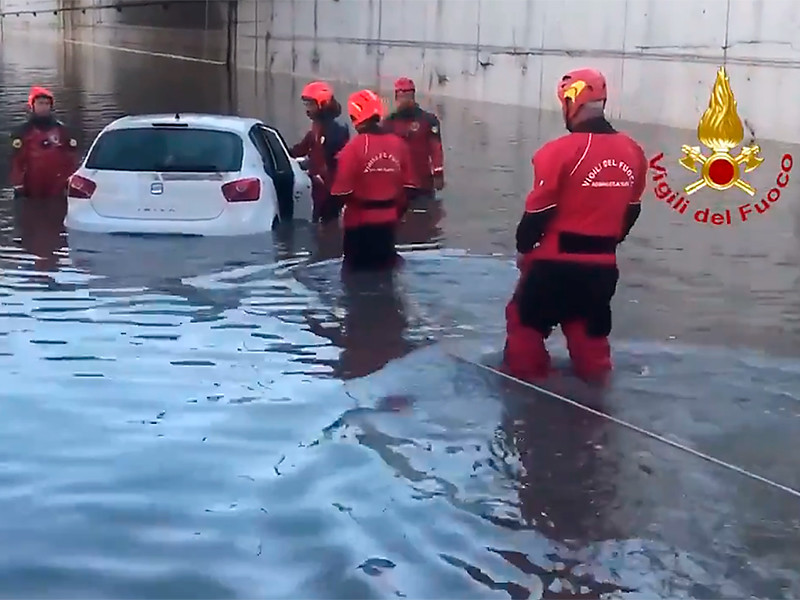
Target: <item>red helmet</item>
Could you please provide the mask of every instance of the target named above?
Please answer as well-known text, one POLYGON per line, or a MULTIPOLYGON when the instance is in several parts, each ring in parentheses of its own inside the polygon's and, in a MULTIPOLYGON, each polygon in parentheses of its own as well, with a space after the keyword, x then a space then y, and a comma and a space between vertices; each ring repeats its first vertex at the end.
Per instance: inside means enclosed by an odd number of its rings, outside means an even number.
POLYGON ((301 95, 301 100, 315 101, 318 107, 321 108, 331 102, 334 95, 332 87, 327 83, 320 81, 315 81, 306 85, 303 89, 301 95))
POLYGON ((565 119, 570 120, 585 103, 607 100, 607 85, 605 77, 601 72, 593 69, 584 68, 571 71, 564 75, 559 83, 557 93, 565 119))
POLYGON ((382 118, 385 114, 383 101, 375 92, 366 89, 354 93, 349 97, 348 104, 348 112, 354 125, 357 126, 374 117, 382 118))
POLYGON ((395 93, 411 92, 415 92, 415 85, 413 80, 407 77, 399 77, 395 82, 394 87, 395 93))
POLYGON ((30 90, 28 98, 28 105, 31 109, 36 99, 41 98, 46 98, 50 100, 51 104, 54 104, 54 96, 47 88, 39 86, 33 86, 30 90))

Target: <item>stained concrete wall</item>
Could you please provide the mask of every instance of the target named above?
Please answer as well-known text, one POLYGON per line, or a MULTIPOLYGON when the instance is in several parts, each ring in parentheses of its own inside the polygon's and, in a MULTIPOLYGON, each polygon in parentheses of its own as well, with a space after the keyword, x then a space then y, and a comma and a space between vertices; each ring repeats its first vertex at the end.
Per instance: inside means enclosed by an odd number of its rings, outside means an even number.
POLYGON ((228 0, 165 0, 161 3, 154 3, 150 0, 120 0, 116 3, 112 0, 0 0, 0 25, 4 34, 48 35, 57 31, 68 43, 117 47, 137 51, 187 55, 209 60, 225 61, 227 57, 228 0))
POLYGON ((693 129, 706 106, 717 68, 726 62, 741 116, 752 124, 758 136, 794 142, 800 125, 800 112, 787 107, 786 94, 799 85, 797 69, 800 64, 800 2, 769 0, 239 0, 238 61, 241 66, 363 83, 386 89, 397 75, 411 75, 425 93, 558 110, 553 87, 565 70, 586 65, 601 68, 608 76, 611 90, 610 111, 617 118, 693 129))
POLYGON ((3 16, 1 23, 4 31, 58 29, 72 25, 93 25, 99 22, 103 22, 101 15, 106 17, 106 22, 113 23, 118 13, 114 11, 106 11, 88 10, 96 6, 108 4, 105 0, 0 0, 0 12, 3 16), (86 13, 80 10, 72 12, 59 12, 63 7, 76 6, 87 7, 86 13))
POLYGON ((224 29, 226 25, 226 0, 165 0, 162 4, 147 0, 0 0, 0 14, 4 15, 6 26, 29 28, 109 25, 168 28, 173 29, 208 29, 215 30, 224 29))

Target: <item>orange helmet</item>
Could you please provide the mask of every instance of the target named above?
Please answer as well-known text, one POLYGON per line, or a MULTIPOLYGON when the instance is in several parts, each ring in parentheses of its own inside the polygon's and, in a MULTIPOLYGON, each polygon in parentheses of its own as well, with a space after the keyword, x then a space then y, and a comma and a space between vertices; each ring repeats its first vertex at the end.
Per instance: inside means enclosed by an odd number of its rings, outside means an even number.
POLYGON ((353 94, 349 97, 348 104, 348 112, 355 127, 374 117, 382 118, 384 115, 384 104, 380 97, 373 91, 366 89, 353 94))
POLYGON ((37 98, 46 98, 50 100, 51 104, 54 104, 54 96, 47 88, 39 86, 33 86, 30 90, 28 98, 28 105, 31 109, 34 103, 37 98))
POLYGON ((558 85, 557 94, 562 107, 562 111, 566 119, 570 120, 585 103, 607 100, 607 85, 605 77, 601 72, 593 69, 584 68, 571 71, 564 75, 558 85))
POLYGON ((303 89, 301 95, 301 99, 305 101, 315 101, 318 107, 321 108, 332 101, 334 94, 332 87, 327 83, 320 81, 315 81, 306 85, 303 89))
POLYGON ((412 79, 405 77, 401 77, 396 80, 394 85, 395 93, 415 92, 415 85, 412 79))

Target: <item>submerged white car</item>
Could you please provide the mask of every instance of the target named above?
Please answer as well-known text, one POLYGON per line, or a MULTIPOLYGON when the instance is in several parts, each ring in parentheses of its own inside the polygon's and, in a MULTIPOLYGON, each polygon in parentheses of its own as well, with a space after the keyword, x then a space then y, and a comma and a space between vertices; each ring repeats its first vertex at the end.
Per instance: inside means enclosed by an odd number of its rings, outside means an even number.
POLYGON ((301 163, 290 157, 286 143, 276 129, 254 119, 231 116, 176 114, 128 116, 118 119, 103 129, 92 144, 85 159, 68 183, 68 212, 65 223, 68 230, 99 233, 166 234, 225 236, 265 233, 278 224, 298 220, 310 220, 312 213, 311 182, 301 163))

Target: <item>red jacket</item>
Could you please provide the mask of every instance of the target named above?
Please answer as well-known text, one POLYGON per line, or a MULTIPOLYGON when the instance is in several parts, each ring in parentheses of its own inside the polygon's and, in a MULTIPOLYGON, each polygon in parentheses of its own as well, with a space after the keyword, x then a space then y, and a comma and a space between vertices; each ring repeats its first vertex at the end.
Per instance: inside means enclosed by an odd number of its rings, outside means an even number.
POLYGON ((26 198, 37 199, 61 197, 65 196, 67 181, 77 168, 78 164, 77 141, 70 134, 62 123, 53 118, 45 119, 31 118, 11 134, 12 153, 10 179, 12 186, 22 188, 22 193, 26 198))
POLYGON ((394 112, 385 119, 383 125, 386 130, 403 138, 408 142, 414 171, 419 183, 418 189, 428 192, 433 192, 433 175, 443 175, 443 152, 440 123, 435 114, 426 111, 416 105, 412 108, 394 112))
POLYGON ((345 210, 343 224, 346 229, 365 225, 396 224, 406 201, 405 189, 417 187, 418 183, 411 166, 408 147, 402 139, 390 133, 381 132, 359 133, 347 143, 338 156, 338 167, 331 194, 344 197, 345 210))
POLYGON ((583 123, 581 129, 545 144, 533 157, 534 185, 525 202, 525 212, 517 230, 517 250, 526 255, 526 260, 556 260, 603 265, 616 265, 616 247, 627 235, 640 213, 642 195, 645 189, 648 163, 641 147, 627 135, 615 131, 603 118, 583 123))

